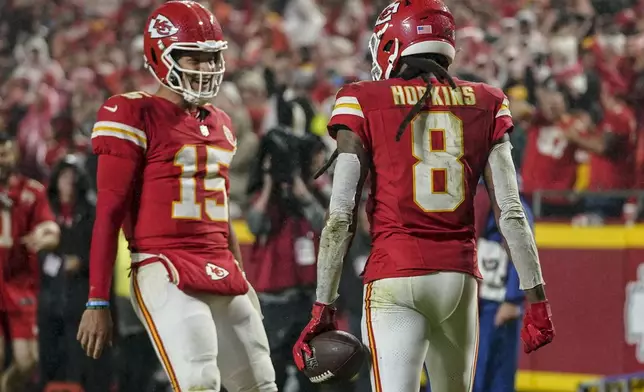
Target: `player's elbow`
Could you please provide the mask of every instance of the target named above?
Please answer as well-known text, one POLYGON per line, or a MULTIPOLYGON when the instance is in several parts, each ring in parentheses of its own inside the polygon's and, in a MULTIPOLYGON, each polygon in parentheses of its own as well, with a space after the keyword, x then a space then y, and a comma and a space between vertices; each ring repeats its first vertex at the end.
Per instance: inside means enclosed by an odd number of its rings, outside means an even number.
POLYGON ((520 202, 514 201, 510 201, 506 203, 500 203, 500 220, 521 220, 526 219, 525 212, 520 202))
POLYGON ((98 193, 98 202, 96 206, 96 211, 95 226, 103 227, 113 229, 114 227, 118 228, 123 221, 126 211, 127 195, 112 191, 105 190, 98 193))

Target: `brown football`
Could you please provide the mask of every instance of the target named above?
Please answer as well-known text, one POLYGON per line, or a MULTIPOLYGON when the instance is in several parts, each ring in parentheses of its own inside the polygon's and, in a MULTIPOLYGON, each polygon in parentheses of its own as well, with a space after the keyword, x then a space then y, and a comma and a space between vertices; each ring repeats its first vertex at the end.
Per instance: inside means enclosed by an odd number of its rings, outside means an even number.
POLYGON ((335 330, 320 334, 310 341, 313 357, 306 357, 306 366, 303 373, 314 383, 332 383, 338 381, 344 381, 353 379, 360 371, 367 358, 367 349, 356 337, 344 331, 335 330))

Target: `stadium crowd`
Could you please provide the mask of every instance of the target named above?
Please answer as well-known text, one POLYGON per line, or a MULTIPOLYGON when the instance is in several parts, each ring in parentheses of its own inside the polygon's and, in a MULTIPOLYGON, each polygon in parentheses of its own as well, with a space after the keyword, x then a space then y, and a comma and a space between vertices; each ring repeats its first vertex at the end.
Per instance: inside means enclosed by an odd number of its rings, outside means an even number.
MULTIPOLYGON (((257 242, 246 256, 250 279, 261 297, 279 385, 296 384, 289 365, 291 344, 308 319, 315 278, 315 249, 330 192, 330 178, 311 179, 334 145, 325 131, 336 91, 345 83, 370 79, 369 40, 374 19, 388 0, 203 0, 221 22, 228 40, 225 81, 214 103, 231 116, 238 139, 238 150, 231 167, 231 212, 236 219, 245 219, 257 242), (280 261, 292 258, 298 267, 296 274, 280 261)), ((585 225, 614 221, 633 224, 641 211, 644 188, 644 116, 636 109, 644 105, 644 0, 448 0, 457 22, 457 57, 449 72, 467 80, 482 81, 504 89, 510 100, 516 127, 512 135, 515 161, 522 174, 524 194, 532 200, 537 216, 585 225)), ((117 380, 122 391, 143 391, 141 385, 152 387, 158 370, 153 352, 127 301, 116 308, 122 345, 116 344, 113 362, 88 363, 73 339, 87 291, 88 228, 67 217, 63 203, 70 193, 83 202, 81 211, 90 221, 96 160, 91 153, 91 132, 97 110, 110 95, 139 90, 153 93, 158 83, 143 66, 143 33, 146 17, 162 0, 9 0, 0 2, 0 129, 18 140, 21 172, 48 185, 51 203, 60 224, 69 228, 63 248, 42 257, 40 331, 41 379, 82 381, 87 391, 107 390, 117 380), (131 367, 146 362, 149 368, 136 372, 131 367)), ((368 224, 364 215, 362 235, 355 241, 347 268, 356 281, 343 279, 348 328, 359 333, 361 289, 357 278, 369 249, 368 224)), ((300 392, 309 390, 300 379, 300 392)))

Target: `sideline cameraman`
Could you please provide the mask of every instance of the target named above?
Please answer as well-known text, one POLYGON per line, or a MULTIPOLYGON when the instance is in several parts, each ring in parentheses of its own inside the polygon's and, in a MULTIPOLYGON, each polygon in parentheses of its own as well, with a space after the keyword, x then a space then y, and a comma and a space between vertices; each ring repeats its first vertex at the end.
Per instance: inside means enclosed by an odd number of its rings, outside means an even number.
MULTIPOLYGON (((308 310, 312 305, 315 292, 317 241, 324 224, 326 199, 321 188, 311 181, 311 175, 325 160, 325 146, 320 139, 310 134, 302 138, 292 135, 288 130, 273 129, 262 139, 259 158, 255 172, 251 176, 249 192, 252 202, 247 217, 249 228, 256 238, 247 270, 249 280, 257 290, 265 317, 264 324, 266 328, 271 349, 271 356, 276 372, 276 384, 282 391, 289 377, 288 367, 292 364, 291 348, 297 339, 301 329, 308 323, 308 310)), ((300 392, 318 390, 298 371, 297 376, 300 392)))

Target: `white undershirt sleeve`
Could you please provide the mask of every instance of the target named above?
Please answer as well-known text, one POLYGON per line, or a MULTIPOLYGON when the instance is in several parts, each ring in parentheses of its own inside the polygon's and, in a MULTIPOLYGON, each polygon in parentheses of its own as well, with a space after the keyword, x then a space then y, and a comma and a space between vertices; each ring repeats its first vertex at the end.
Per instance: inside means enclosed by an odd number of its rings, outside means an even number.
POLYGON ((544 283, 543 279, 535 240, 521 203, 519 193, 516 173, 511 154, 512 145, 507 141, 495 145, 489 155, 488 162, 491 169, 495 197, 501 212, 499 219, 499 228, 508 246, 511 258, 517 270, 519 276, 521 289, 530 289, 544 283))
POLYGON ((360 161, 356 154, 340 153, 335 167, 329 211, 329 217, 321 235, 320 246, 317 263, 317 281, 316 300, 322 303, 329 304, 334 302, 337 298, 343 263, 344 258, 348 251, 352 235, 350 228, 352 223, 357 189, 360 178, 360 161))

